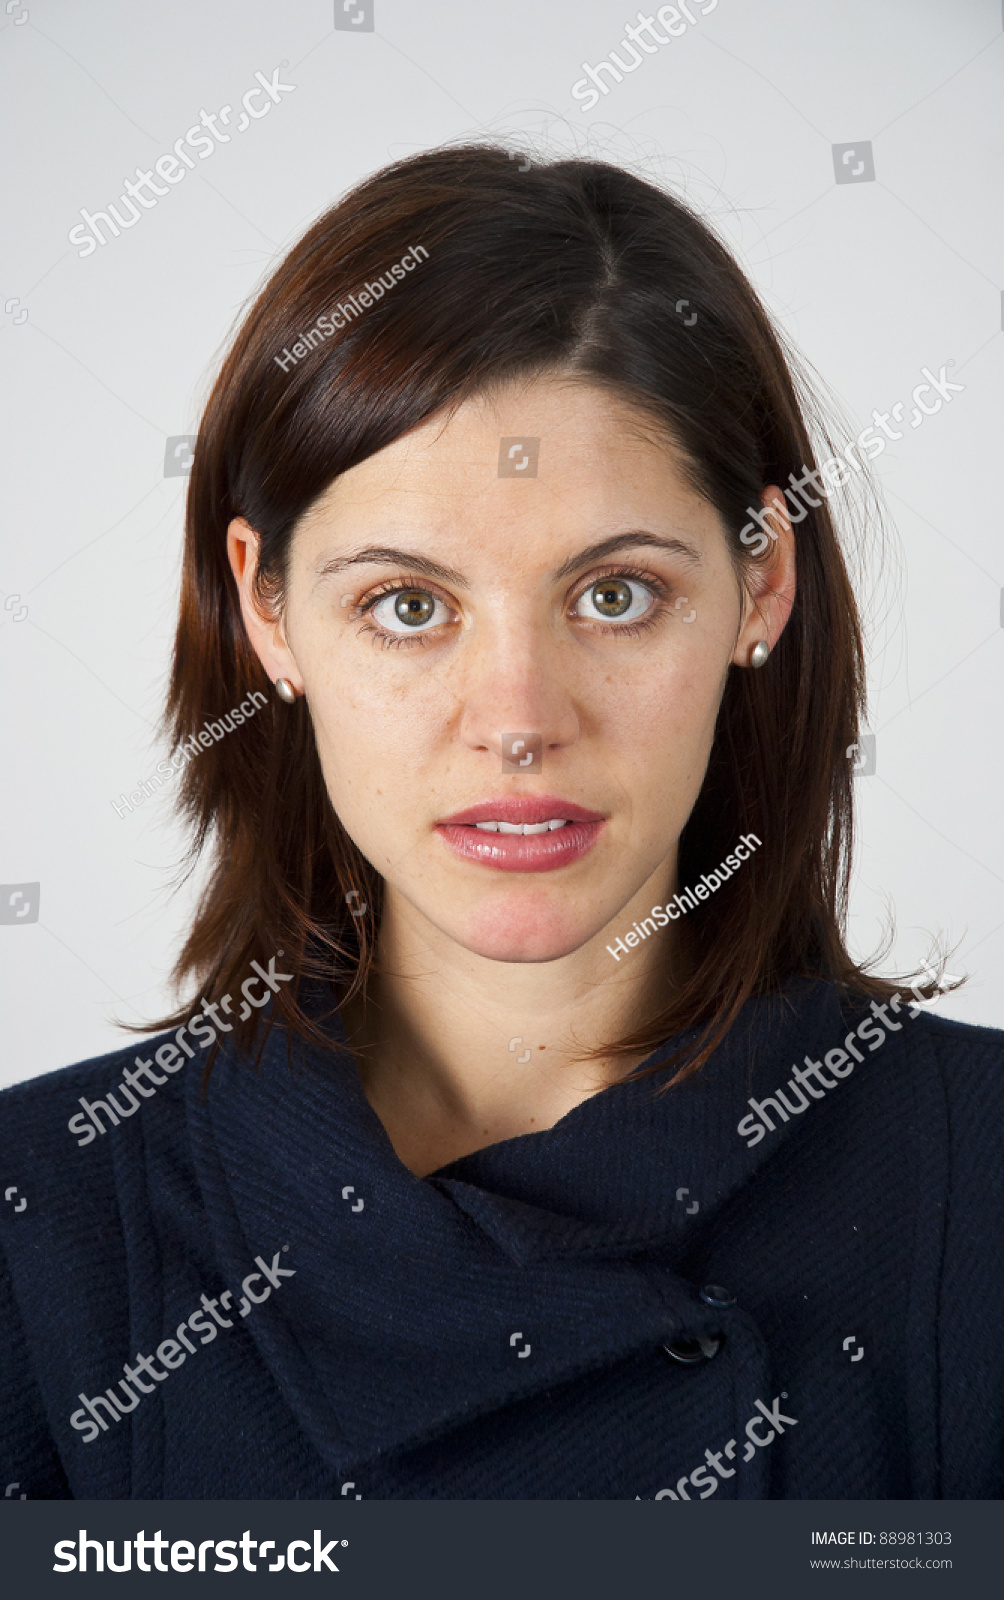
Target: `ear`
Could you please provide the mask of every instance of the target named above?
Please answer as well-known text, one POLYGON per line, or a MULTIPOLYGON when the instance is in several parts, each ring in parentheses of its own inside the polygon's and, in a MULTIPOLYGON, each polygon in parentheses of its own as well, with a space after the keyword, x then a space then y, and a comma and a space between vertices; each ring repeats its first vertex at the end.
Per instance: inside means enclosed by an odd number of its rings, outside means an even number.
POLYGON ((227 536, 227 553, 239 593, 243 620, 249 639, 267 674, 273 683, 279 678, 286 678, 298 695, 304 693, 304 684, 293 655, 285 639, 282 618, 271 618, 259 610, 254 597, 253 584, 258 565, 259 537, 243 518, 236 518, 229 524, 227 536))
POLYGON ((764 560, 750 563, 747 578, 749 595, 732 660, 737 666, 749 667, 751 651, 760 640, 765 640, 772 651, 788 620, 794 601, 796 589, 796 569, 794 536, 783 493, 777 485, 770 485, 763 490, 762 501, 766 511, 764 533, 770 544, 770 553, 764 560))

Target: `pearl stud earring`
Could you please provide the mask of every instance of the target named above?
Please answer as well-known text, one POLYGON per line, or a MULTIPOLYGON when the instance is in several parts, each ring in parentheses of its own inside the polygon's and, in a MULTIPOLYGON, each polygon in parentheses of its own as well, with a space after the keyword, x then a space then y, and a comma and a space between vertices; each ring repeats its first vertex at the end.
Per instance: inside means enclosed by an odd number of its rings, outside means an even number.
POLYGON ((286 679, 281 677, 276 680, 275 684, 276 692, 281 699, 288 704, 295 703, 297 696, 292 684, 286 679))
POLYGON ((765 639, 761 639, 754 646, 750 656, 750 666, 753 668, 761 668, 766 662, 770 654, 770 647, 768 643, 765 639))

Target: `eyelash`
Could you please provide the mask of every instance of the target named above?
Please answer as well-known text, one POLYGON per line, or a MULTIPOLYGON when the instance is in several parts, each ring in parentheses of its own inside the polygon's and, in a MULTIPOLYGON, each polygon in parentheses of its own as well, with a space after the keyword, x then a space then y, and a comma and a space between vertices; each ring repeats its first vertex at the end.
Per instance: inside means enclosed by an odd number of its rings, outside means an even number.
MULTIPOLYGON (((671 590, 650 571, 631 567, 611 565, 595 571, 577 591, 570 603, 569 609, 575 606, 587 591, 605 578, 619 578, 632 580, 641 584, 653 594, 655 602, 645 616, 629 624, 605 623, 586 618, 592 631, 634 638, 657 624, 663 614, 671 590)), ((366 618, 383 597, 413 589, 419 589, 434 596, 449 609, 453 609, 445 595, 426 579, 412 579, 405 576, 385 581, 354 607, 356 615, 366 618)), ((385 631, 368 620, 364 620, 359 629, 360 635, 368 635, 384 648, 424 647, 432 641, 429 633, 395 635, 385 631)))
POLYGON ((570 605, 575 606, 586 592, 606 578, 619 578, 633 580, 652 592, 654 603, 644 616, 629 624, 604 623, 591 619, 580 619, 588 622, 591 629, 608 635, 615 634, 621 637, 636 637, 656 625, 662 618, 670 592, 666 584, 649 571, 632 567, 612 565, 596 570, 577 591, 570 605))
MULTIPOLYGON (((404 577, 386 581, 380 585, 355 607, 356 615, 366 617, 379 601, 389 595, 414 589, 431 594, 449 609, 453 609, 445 595, 425 579, 404 577)), ((360 635, 369 635, 375 644, 379 643, 383 648, 416 647, 425 647, 431 642, 430 635, 425 633, 395 635, 384 630, 369 620, 364 620, 359 629, 360 635)))

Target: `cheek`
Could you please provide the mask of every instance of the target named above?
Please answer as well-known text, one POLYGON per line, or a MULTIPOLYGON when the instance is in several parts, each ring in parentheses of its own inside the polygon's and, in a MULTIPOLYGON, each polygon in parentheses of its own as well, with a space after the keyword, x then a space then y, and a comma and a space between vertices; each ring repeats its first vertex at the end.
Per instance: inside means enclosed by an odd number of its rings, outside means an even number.
POLYGON ((450 702, 436 676, 414 661, 419 651, 400 652, 410 658, 399 663, 385 658, 392 653, 374 649, 332 652, 301 663, 322 770, 337 809, 341 797, 361 792, 385 802, 388 794, 395 794, 403 806, 413 794, 414 775, 428 765, 448 723, 450 702))
POLYGON ((712 739, 726 670, 717 651, 706 659, 703 651, 696 656, 681 657, 661 664, 658 671, 612 673, 607 675, 596 706, 605 742, 632 766, 650 772, 653 780, 662 783, 677 773, 682 780, 695 760, 705 763, 712 739))

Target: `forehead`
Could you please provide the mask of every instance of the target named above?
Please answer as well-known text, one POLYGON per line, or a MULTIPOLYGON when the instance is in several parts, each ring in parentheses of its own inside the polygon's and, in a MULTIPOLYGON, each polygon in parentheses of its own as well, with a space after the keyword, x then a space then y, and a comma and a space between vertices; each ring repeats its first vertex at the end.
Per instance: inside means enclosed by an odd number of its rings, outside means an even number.
POLYGON ((488 540, 496 552, 506 537, 536 536, 563 543, 579 534, 592 539, 622 527, 653 526, 663 533, 681 525, 710 532, 718 517, 690 485, 682 453, 658 420, 613 391, 578 377, 546 375, 499 387, 466 400, 450 414, 439 414, 336 479, 303 518, 296 534, 302 550, 357 541, 362 528, 391 527, 412 529, 438 544, 488 540))

